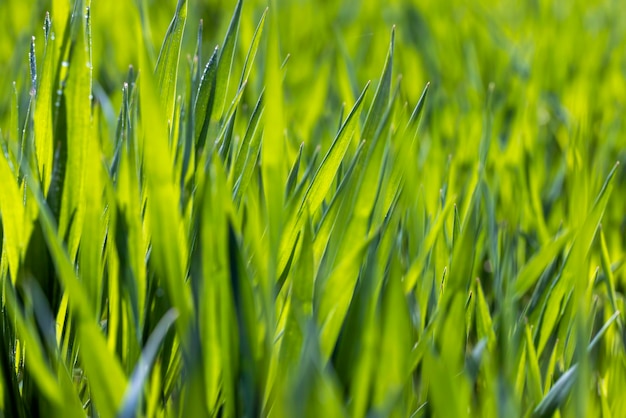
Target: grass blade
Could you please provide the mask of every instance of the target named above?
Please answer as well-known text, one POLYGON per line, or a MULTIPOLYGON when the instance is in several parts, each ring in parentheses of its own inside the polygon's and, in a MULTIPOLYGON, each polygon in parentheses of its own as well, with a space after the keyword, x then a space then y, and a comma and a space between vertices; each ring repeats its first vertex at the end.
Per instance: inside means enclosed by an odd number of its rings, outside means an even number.
POLYGON ((173 120, 173 114, 176 95, 176 87, 181 46, 185 26, 187 17, 187 0, 178 0, 176 8, 175 14, 169 26, 158 57, 155 72, 159 87, 159 96, 161 105, 169 125, 173 120))

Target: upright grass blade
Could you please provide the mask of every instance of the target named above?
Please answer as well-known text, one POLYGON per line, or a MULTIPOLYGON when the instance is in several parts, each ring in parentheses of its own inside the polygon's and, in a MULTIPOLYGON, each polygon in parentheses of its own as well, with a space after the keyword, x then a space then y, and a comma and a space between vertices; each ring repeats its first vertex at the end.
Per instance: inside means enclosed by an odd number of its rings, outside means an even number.
MULTIPOLYGON (((279 15, 276 9, 269 17, 269 32, 267 38, 267 45, 265 75, 266 94, 264 97, 265 115, 271 115, 271 123, 265 123, 261 151, 261 182, 267 229, 268 233, 266 243, 267 256, 265 260, 267 273, 262 284, 264 305, 268 310, 272 303, 274 284, 281 274, 280 263, 280 242, 284 224, 284 186, 286 177, 281 156, 285 149, 285 118, 283 92, 283 73, 281 69, 281 59, 278 36, 279 26, 279 15)), ((268 311, 268 317, 273 318, 274 311, 268 311)), ((272 318, 268 323, 274 323, 272 318)))
POLYGON ((197 150, 201 150, 205 144, 214 103, 216 95, 216 79, 218 63, 218 47, 216 47, 211 57, 205 67, 200 82, 194 105, 195 118, 195 130, 196 140, 195 145, 197 150))
POLYGON ((235 159, 234 165, 230 172, 232 176, 230 180, 235 179, 234 193, 234 201, 237 205, 245 193, 260 155, 261 143, 261 135, 259 126, 259 122, 263 113, 263 98, 264 92, 262 92, 257 102, 253 111, 240 148, 235 159))
POLYGON ((409 321, 409 311, 399 276, 390 276, 382 292, 382 313, 383 317, 380 353, 381 358, 389 358, 389 363, 385 364, 379 363, 374 387, 373 404, 379 408, 389 407, 388 403, 398 396, 407 383, 406 371, 409 366, 409 362, 411 346, 411 325, 409 321))
POLYGON ((176 8, 175 14, 169 26, 158 57, 156 66, 155 73, 159 88, 159 97, 163 112, 166 117, 169 124, 173 122, 173 117, 179 61, 182 40, 187 17, 187 0, 178 0, 176 8))
MULTIPOLYGON (((227 100, 227 94, 232 72, 232 66, 236 43, 238 35, 243 0, 238 0, 225 37, 221 51, 217 70, 215 92, 216 100, 215 116, 221 119, 227 100)), ((239 88, 245 80, 243 78, 239 88)))
POLYGON ((25 215, 19 188, 17 182, 17 177, 11 170, 10 163, 2 152, 0 158, 0 182, 3 184, 0 188, 0 213, 2 224, 3 241, 2 243, 3 263, 6 255, 10 274, 13 282, 18 278, 18 270, 23 251, 24 241, 24 229, 25 215))
POLYGON ((34 118, 37 122, 34 124, 35 146, 36 154, 41 181, 43 189, 46 194, 49 186, 52 172, 53 154, 53 133, 52 102, 54 62, 56 42, 55 37, 49 35, 52 27, 49 14, 47 12, 45 20, 44 57, 37 86, 36 105, 35 103, 34 118))
POLYGON ((368 112, 362 132, 362 138, 367 141, 372 141, 386 108, 387 108, 391 91, 391 87, 393 60, 393 56, 395 40, 395 25, 391 32, 391 38, 387 57, 380 80, 372 103, 368 112))
POLYGON ((285 327, 285 332, 280 349, 280 363, 286 366, 284 369, 285 374, 290 374, 293 370, 290 368, 296 366, 298 361, 304 340, 304 324, 311 318, 313 311, 313 292, 314 288, 313 284, 314 280, 313 273, 314 272, 312 243, 313 239, 313 234, 310 222, 307 220, 303 226, 302 245, 300 249, 300 253, 294 269, 297 280, 293 280, 291 288, 289 309, 287 321, 285 327))
POLYGON ((84 221, 85 211, 85 193, 86 155, 91 136, 92 117, 91 112, 91 78, 90 45, 87 33, 89 22, 86 18, 82 0, 75 3, 71 26, 70 69, 66 82, 64 92, 67 111, 67 159, 64 176, 59 225, 60 236, 69 236, 68 247, 70 257, 74 258, 77 251, 84 221))

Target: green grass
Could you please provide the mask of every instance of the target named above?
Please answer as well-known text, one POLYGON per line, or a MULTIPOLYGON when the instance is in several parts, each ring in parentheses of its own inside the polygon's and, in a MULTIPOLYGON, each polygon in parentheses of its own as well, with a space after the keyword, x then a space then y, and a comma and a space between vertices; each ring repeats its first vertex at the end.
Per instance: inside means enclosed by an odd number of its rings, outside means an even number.
POLYGON ((10 0, 0 2, 0 215, 1 226, 0 417, 62 416, 67 417, 307 416, 398 417, 511 416, 622 417, 626 412, 622 391, 626 384, 625 276, 624 157, 626 85, 626 9, 617 1, 361 1, 170 1, 10 0))

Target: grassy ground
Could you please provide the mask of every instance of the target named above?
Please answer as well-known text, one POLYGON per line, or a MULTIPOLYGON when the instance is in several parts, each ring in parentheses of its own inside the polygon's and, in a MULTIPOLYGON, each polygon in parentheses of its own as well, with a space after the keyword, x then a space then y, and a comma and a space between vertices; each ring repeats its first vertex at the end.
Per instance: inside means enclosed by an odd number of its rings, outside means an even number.
POLYGON ((0 209, 2 307, 0 313, 0 417, 369 416, 615 416, 626 415, 626 369, 624 315, 626 229, 623 161, 626 155, 626 10, 618 0, 573 1, 285 1, 177 1, 4 0, 0 2, 0 209))

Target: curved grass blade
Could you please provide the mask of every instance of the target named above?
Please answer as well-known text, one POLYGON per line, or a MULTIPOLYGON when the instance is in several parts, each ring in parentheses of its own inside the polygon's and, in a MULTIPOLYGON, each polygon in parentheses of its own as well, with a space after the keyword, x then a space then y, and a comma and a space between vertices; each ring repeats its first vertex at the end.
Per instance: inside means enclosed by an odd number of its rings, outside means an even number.
MULTIPOLYGON (((533 417, 539 417, 543 418, 552 416, 557 409, 564 405, 578 377, 578 364, 575 364, 562 375, 552 387, 545 397, 541 401, 533 411, 533 417)), ((597 333, 587 347, 588 355, 597 345, 610 326, 619 316, 619 311, 614 313, 597 333)))
POLYGON ((545 270, 569 241, 572 233, 565 232, 550 243, 542 247, 523 267, 518 274, 514 284, 514 292, 517 297, 521 297, 539 278, 543 270, 545 270))
POLYGON ((42 395, 54 405, 60 405, 63 401, 63 395, 59 389, 56 379, 48 363, 41 343, 34 328, 28 324, 24 317, 19 311, 17 297, 13 288, 7 281, 4 281, 3 289, 4 301, 4 307, 11 318, 17 334, 24 345, 28 347, 29 353, 29 358, 26 364, 26 368, 33 378, 42 395))
POLYGON ((165 338, 166 334, 174 323, 177 317, 177 313, 173 310, 169 310, 159 322, 150 336, 143 350, 140 358, 132 374, 122 402, 122 405, 117 416, 119 418, 130 418, 135 416, 137 406, 139 402, 144 386, 161 344, 165 338))
POLYGON ((304 143, 302 143, 299 148, 298 153, 295 160, 289 173, 285 190, 285 200, 287 200, 291 195, 297 183, 298 174, 301 161, 302 157, 302 152, 304 147, 304 143))

